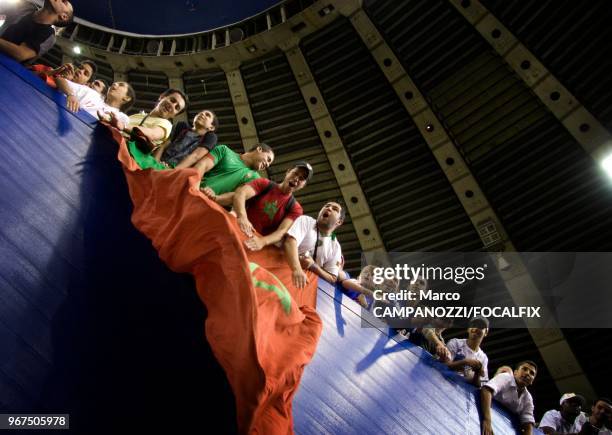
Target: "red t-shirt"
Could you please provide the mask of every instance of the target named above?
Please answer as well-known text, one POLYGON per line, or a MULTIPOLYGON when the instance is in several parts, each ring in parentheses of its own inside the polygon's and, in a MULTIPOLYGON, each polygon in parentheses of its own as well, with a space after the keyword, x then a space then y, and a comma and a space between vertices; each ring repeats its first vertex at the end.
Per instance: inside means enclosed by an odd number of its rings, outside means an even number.
MULTIPOLYGON (((256 231, 263 235, 268 235, 276 230, 284 218, 288 218, 294 220, 303 214, 303 209, 299 203, 295 201, 292 207, 284 217, 284 213, 286 205, 291 198, 291 194, 284 194, 276 184, 272 189, 265 194, 253 198, 247 202, 247 215, 249 220, 252 224, 256 231)), ((260 178, 247 183, 257 194, 263 191, 271 181, 264 178, 260 178)))

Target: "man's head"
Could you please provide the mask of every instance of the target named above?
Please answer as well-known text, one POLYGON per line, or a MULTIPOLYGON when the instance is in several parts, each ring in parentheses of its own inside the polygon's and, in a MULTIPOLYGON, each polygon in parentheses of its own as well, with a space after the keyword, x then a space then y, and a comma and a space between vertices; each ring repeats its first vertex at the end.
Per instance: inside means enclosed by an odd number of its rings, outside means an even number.
POLYGON ((217 116, 213 111, 207 110, 203 110, 197 114, 194 118, 193 125, 194 129, 198 130, 215 131, 219 128, 219 122, 217 116))
POLYGON ((88 85, 88 86, 93 89, 101 95, 105 95, 107 88, 107 84, 101 79, 97 79, 93 81, 88 85))
POLYGON ((596 427, 601 427, 605 424, 608 428, 612 421, 612 400, 605 397, 601 397, 595 400, 591 410, 591 422, 595 424, 596 427))
POLYGON ((114 103, 113 106, 119 108, 123 113, 130 109, 134 103, 136 98, 134 90, 130 84, 126 82, 114 82, 108 89, 106 96, 107 103, 110 102, 114 103))
POLYGON ((489 322, 487 318, 481 317, 475 317, 470 320, 468 324, 468 335, 470 339, 482 339, 488 335, 489 327, 489 322))
POLYGON ((561 410, 561 414, 564 420, 568 422, 573 422, 580 413, 585 405, 585 399, 580 395, 573 393, 567 393, 561 396, 560 402, 561 410))
POLYGON ((83 60, 76 69, 74 75, 73 82, 83 85, 87 84, 93 80, 97 71, 97 65, 93 61, 87 60, 83 60))
POLYGON ((526 387, 530 386, 533 382, 537 373, 537 365, 532 361, 526 360, 520 362, 515 366, 514 375, 515 380, 518 387, 526 387))
POLYGON ((293 167, 287 170, 285 177, 281 185, 281 189, 286 192, 295 192, 301 189, 306 185, 307 181, 311 179, 313 172, 312 166, 308 163, 304 161, 300 161, 295 163, 293 167))
POLYGON ((172 119, 185 110, 188 103, 188 98, 182 91, 175 89, 168 89, 161 94, 158 100, 158 102, 154 110, 159 117, 166 119, 172 119))
POLYGON ((56 19, 53 23, 54 26, 59 27, 65 27, 71 23, 73 18, 73 7, 69 0, 45 0, 43 8, 50 13, 57 15, 56 19))
POLYGON ((250 168, 254 170, 261 171, 267 169, 271 165, 274 160, 275 155, 271 147, 264 143, 258 143, 253 146, 247 153, 249 157, 247 163, 250 168))
POLYGON ((343 223, 345 216, 346 211, 344 205, 338 201, 338 202, 331 201, 331 202, 326 203, 320 211, 317 220, 317 224, 320 229, 327 232, 332 232, 343 223))

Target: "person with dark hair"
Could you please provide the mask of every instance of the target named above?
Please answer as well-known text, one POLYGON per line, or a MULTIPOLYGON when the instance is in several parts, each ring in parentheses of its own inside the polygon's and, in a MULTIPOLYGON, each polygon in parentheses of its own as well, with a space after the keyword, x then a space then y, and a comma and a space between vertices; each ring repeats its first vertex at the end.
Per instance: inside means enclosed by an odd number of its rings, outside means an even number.
POLYGON ((237 216, 238 223, 241 229, 250 238, 244 241, 247 248, 255 252, 268 245, 280 242, 294 221, 303 214, 303 209, 292 194, 301 190, 312 177, 313 169, 311 165, 304 161, 299 161, 286 171, 282 184, 277 184, 265 178, 259 178, 241 186, 236 191, 233 197, 233 209, 237 216), (257 231, 258 235, 253 232, 257 231))
POLYGON ((491 406, 492 398, 494 398, 505 406, 510 410, 519 415, 519 419, 524 433, 528 435, 532 434, 535 422, 534 415, 534 405, 532 396, 527 389, 533 382, 537 373, 537 365, 532 361, 525 360, 518 363, 515 367, 513 374, 505 373, 500 373, 486 383, 481 389, 482 431, 482 435, 489 435, 493 434, 491 418, 491 406))
POLYGON ((605 397, 598 397, 593 403, 591 410, 591 414, 587 421, 586 420, 580 429, 579 435, 612 435, 612 399, 605 397))
POLYGON ((134 141, 142 152, 146 153, 150 153, 154 151, 168 140, 172 131, 172 125, 171 120, 177 115, 181 113, 185 110, 187 102, 185 94, 179 90, 173 89, 168 89, 161 94, 155 107, 149 114, 143 112, 131 115, 127 124, 118 120, 114 117, 111 118, 111 124, 123 132, 134 141))
POLYGON ((452 326, 450 320, 444 319, 433 319, 428 322, 427 326, 419 328, 413 328, 410 332, 409 339, 412 343, 421 347, 430 353, 441 362, 446 363, 451 362, 451 354, 449 350, 446 346, 445 340, 442 333, 451 326, 452 326))
POLYGON ((458 371, 467 381, 479 386, 488 380, 488 358, 486 354, 480 347, 484 338, 486 337, 489 331, 489 320, 483 317, 477 317, 469 320, 467 331, 468 335, 468 339, 458 339, 454 338, 449 341, 446 346, 450 353, 450 362, 447 362, 447 366, 453 370, 458 371))
POLYGON ((7 17, 5 24, 0 30, 0 52, 5 54, 20 62, 27 62, 47 52, 55 43, 55 32, 52 26, 59 27, 65 27, 72 21, 73 13, 73 5, 67 0, 45 0, 43 7, 37 10, 35 6, 27 2, 12 10, 1 10, 7 17))
POLYGON ((155 152, 155 158, 162 162, 166 163, 171 167, 179 169, 191 167, 196 165, 198 161, 205 157, 217 144, 217 136, 215 133, 219 126, 218 118, 215 113, 209 110, 201 110, 194 118, 192 127, 184 122, 179 122, 173 130, 169 144, 161 147, 155 152))
POLYGON ((582 410, 585 406, 585 400, 583 396, 573 393, 567 393, 562 395, 560 402, 560 410, 553 409, 546 412, 543 416, 539 424, 539 429, 547 435, 568 434, 578 434, 585 423, 588 419, 582 410))
POLYGON ((97 79, 90 82, 88 86, 94 90, 99 94, 103 96, 106 95, 106 94, 108 87, 107 83, 103 80, 101 79, 97 79))
POLYGON ((119 119, 123 119, 123 122, 128 122, 129 118, 125 113, 131 108, 135 101, 136 97, 133 87, 128 82, 114 82, 108 89, 102 105, 97 111, 97 115, 100 120, 110 121, 112 116, 114 116, 119 119))
POLYGON ((112 84, 108 89, 104 97, 91 87, 86 85, 73 82, 62 77, 56 77, 56 81, 58 89, 67 95, 66 105, 68 109, 74 112, 82 109, 99 119, 109 122, 113 116, 125 123, 130 120, 124 112, 132 105, 135 99, 135 93, 131 85, 125 82, 117 82, 112 84))
POLYGON ((271 147, 264 143, 257 143, 247 153, 237 154, 225 145, 218 145, 211 151, 195 166, 202 179, 200 186, 203 193, 212 200, 223 203, 224 198, 226 199, 241 185, 260 177, 257 171, 263 171, 271 165, 274 159, 274 153, 271 147))
POLYGON ((332 201, 325 204, 321 210, 316 220, 309 216, 303 215, 296 219, 287 233, 284 240, 284 248, 287 261, 292 271, 292 282, 298 288, 302 288, 309 282, 303 270, 310 270, 333 285, 336 281, 341 263, 342 254, 340 245, 333 231, 343 224, 345 216, 345 207, 339 202, 332 201))
POLYGON ((72 81, 78 84, 87 85, 93 81, 97 72, 97 67, 96 63, 90 60, 84 60, 79 63, 75 70, 74 75, 72 81))

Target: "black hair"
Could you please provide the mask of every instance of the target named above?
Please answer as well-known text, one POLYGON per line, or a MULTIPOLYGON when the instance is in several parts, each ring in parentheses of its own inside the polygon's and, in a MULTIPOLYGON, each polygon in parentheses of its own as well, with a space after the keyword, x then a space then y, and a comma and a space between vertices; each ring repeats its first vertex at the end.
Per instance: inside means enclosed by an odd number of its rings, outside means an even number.
POLYGON ((340 205, 340 218, 344 223, 344 220, 346 216, 346 206, 343 200, 341 199, 337 199, 333 201, 329 201, 331 202, 338 203, 336 204, 340 205))
POLYGON ((213 116, 213 120, 212 123, 215 128, 215 131, 218 130, 219 126, 219 122, 218 117, 215 112, 209 110, 213 116))
MULTIPOLYGON (((53 26, 58 27, 65 27, 72 23, 73 22, 74 14, 74 9, 73 9, 65 20, 62 20, 58 18, 53 24, 53 26)), ((44 9, 54 12, 54 11, 49 0, 45 0, 43 6, 44 9)))
MULTIPOLYGON (((107 82, 105 80, 101 79, 96 79, 99 81, 104 85, 104 91, 107 91, 109 86, 107 82)), ((92 82, 93 84, 93 81, 92 82)))
POLYGON ((257 151, 255 150, 259 147, 261 148, 263 152, 273 152, 273 148, 265 143, 261 142, 254 145, 248 150, 248 152, 257 151))
POLYGON ((59 18, 55 21, 53 25, 56 27, 62 28, 66 27, 71 24, 72 24, 74 16, 73 15, 73 11, 71 11, 71 12, 67 19, 63 20, 59 19, 59 18))
POLYGON ((612 401, 610 398, 606 397, 597 397, 593 402, 593 406, 594 406, 600 401, 601 401, 608 404, 608 405, 612 405, 612 401))
POLYGON ((211 113, 213 117, 212 121, 212 125, 215 127, 215 131, 218 130, 219 126, 219 121, 217 116, 215 112, 211 110, 207 109, 201 110, 203 111, 198 112, 198 114, 204 111, 207 111, 211 113))
POLYGON ((159 100, 163 99, 165 97, 175 93, 179 94, 184 100, 185 104, 182 110, 177 113, 177 115, 185 111, 187 107, 189 104, 189 100, 187 96, 183 91, 174 88, 170 88, 166 90, 159 96, 159 100))
POLYGON ((526 364, 530 365, 535 368, 536 373, 538 371, 538 367, 536 363, 530 360, 523 360, 516 364, 514 368, 516 370, 520 368, 521 366, 526 364))
POLYGON ((135 102, 136 98, 136 96, 135 92, 133 88, 130 84, 126 82, 128 90, 127 89, 127 94, 130 98, 130 100, 126 102, 121 105, 120 110, 125 113, 128 110, 132 107, 135 102))
POLYGON ((87 83, 91 83, 94 79, 96 75, 97 71, 97 66, 95 62, 91 60, 85 59, 87 60, 84 60, 79 63, 79 67, 83 67, 82 66, 87 64, 88 65, 92 68, 92 73, 87 83))

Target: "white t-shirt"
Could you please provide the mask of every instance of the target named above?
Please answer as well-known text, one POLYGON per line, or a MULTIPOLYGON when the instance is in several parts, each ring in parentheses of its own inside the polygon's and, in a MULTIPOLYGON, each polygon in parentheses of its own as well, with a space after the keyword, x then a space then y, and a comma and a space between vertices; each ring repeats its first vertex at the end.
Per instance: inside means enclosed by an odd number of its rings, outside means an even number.
POLYGON ((575 421, 571 424, 567 422, 563 419, 560 411, 556 410, 548 410, 543 416, 539 424, 539 428, 546 427, 552 428, 555 432, 562 433, 579 433, 583 425, 588 419, 588 418, 583 411, 576 417, 575 421))
POLYGON ((534 406, 532 396, 526 388, 520 396, 518 394, 518 388, 513 374, 507 373, 500 373, 486 383, 483 387, 487 387, 492 390, 494 399, 506 406, 509 409, 519 415, 520 423, 535 423, 534 414, 534 406))
POLYGON ((70 90, 79 101, 80 108, 86 111, 97 119, 99 119, 98 112, 108 113, 112 112, 116 114, 118 119, 127 125, 130 121, 129 117, 118 109, 110 106, 105 103, 101 95, 90 87, 72 82, 66 79, 66 82, 70 90))
POLYGON ((303 215, 295 220, 287 233, 297 241, 299 255, 309 255, 315 259, 316 263, 332 275, 337 276, 341 262, 341 248, 338 241, 330 236, 322 236, 320 233, 318 238, 319 244, 316 254, 316 258, 314 258, 315 245, 317 239, 316 220, 309 216, 303 215))
POLYGON ((97 111, 104 102, 100 94, 91 88, 87 86, 79 84, 66 80, 67 85, 71 92, 79 101, 80 108, 86 111, 97 118, 97 111))
MULTIPOLYGON (((118 109, 114 107, 110 106, 103 102, 102 105, 99 110, 103 113, 108 114, 112 112, 116 115, 117 119, 121 121, 124 125, 128 125, 130 121, 130 119, 126 114, 122 112, 118 109)), ((96 116, 98 119, 97 113, 96 111, 96 116)))
MULTIPOLYGON (((484 375, 480 377, 481 382, 486 382, 488 379, 488 357, 480 347, 475 353, 468 345, 466 339, 451 339, 446 345, 451 354, 451 361, 457 361, 465 359, 474 359, 480 361, 482 365, 482 370, 484 375)), ((458 373, 465 377, 472 379, 474 376, 474 370, 470 366, 465 366, 464 370, 459 372, 458 373)))

